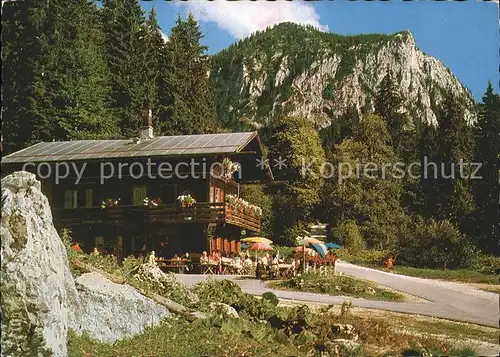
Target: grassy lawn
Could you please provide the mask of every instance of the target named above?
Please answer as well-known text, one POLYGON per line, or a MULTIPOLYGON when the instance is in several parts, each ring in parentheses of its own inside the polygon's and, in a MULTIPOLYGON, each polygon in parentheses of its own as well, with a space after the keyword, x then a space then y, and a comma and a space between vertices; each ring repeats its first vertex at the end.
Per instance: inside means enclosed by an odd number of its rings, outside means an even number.
POLYGON ((68 342, 68 356, 77 357, 140 356, 144 357, 177 356, 278 356, 310 356, 312 351, 317 351, 325 337, 320 337, 330 329, 333 323, 352 324, 359 333, 360 350, 352 351, 352 356, 383 356, 404 355, 411 356, 420 355, 424 350, 437 355, 476 356, 473 341, 495 342, 495 329, 430 318, 416 317, 408 315, 366 310, 355 312, 356 308, 341 314, 337 311, 337 307, 328 306, 320 308, 303 309, 297 306, 280 309, 299 309, 304 314, 289 327, 294 328, 302 326, 307 328, 308 333, 301 333, 295 336, 285 329, 279 330, 268 325, 260 323, 250 323, 242 319, 212 319, 190 323, 181 319, 168 319, 162 325, 148 329, 135 337, 112 344, 101 343, 86 336, 78 336, 70 331, 68 342), (463 342, 465 338, 472 340, 463 342))
POLYGON ((349 296, 375 300, 402 301, 405 299, 404 295, 396 292, 381 288, 370 282, 343 275, 341 276, 322 276, 316 273, 308 273, 297 277, 283 281, 271 282, 269 286, 276 289, 326 294, 336 296, 349 296))
MULTIPOLYGON (((444 270, 440 269, 418 268, 401 265, 400 266, 396 260, 395 273, 405 275, 430 279, 438 279, 468 283, 500 284, 499 275, 485 273, 478 270, 470 269, 444 270)), ((369 250, 353 254, 344 249, 337 251, 339 258, 348 262, 380 270, 385 270, 382 264, 383 260, 390 253, 383 251, 369 250)))
POLYGON ((445 270, 433 269, 417 268, 402 266, 396 266, 395 272, 399 274, 432 279, 438 279, 470 283, 496 284, 500 284, 498 275, 485 274, 477 271, 461 269, 457 270, 445 270))

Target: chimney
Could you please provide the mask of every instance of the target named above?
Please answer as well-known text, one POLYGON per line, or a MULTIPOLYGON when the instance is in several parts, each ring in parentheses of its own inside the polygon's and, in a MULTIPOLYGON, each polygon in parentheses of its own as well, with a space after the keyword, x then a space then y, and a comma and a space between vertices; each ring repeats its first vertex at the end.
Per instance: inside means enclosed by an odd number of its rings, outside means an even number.
POLYGON ((152 111, 150 108, 149 110, 145 112, 142 119, 143 125, 141 129, 140 135, 140 139, 142 140, 146 140, 154 138, 153 128, 152 119, 152 111))

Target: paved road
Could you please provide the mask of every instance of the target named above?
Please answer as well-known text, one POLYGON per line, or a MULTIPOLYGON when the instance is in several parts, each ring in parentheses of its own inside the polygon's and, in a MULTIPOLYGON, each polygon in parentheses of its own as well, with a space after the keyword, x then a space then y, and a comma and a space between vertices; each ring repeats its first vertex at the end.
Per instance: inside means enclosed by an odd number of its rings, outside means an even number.
POLYGON ((311 293, 275 290, 267 287, 259 281, 250 277, 234 276, 192 275, 177 275, 178 280, 188 286, 192 286, 198 282, 211 278, 232 280, 242 287, 242 291, 255 295, 261 295, 267 291, 271 291, 282 299, 327 304, 342 304, 347 298, 355 306, 431 316, 495 327, 499 327, 499 303, 498 296, 486 293, 470 294, 468 286, 460 289, 461 285, 437 282, 424 279, 393 274, 358 266, 343 262, 339 262, 336 269, 346 274, 372 281, 390 288, 423 298, 427 302, 403 302, 379 301, 311 293))

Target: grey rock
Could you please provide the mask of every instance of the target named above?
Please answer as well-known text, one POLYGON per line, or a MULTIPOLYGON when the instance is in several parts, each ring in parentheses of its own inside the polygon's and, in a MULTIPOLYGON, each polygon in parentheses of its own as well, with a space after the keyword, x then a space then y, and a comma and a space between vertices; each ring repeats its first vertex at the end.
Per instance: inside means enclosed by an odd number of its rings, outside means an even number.
POLYGON ((336 340, 324 342, 325 347, 327 352, 329 356, 343 356, 350 355, 361 347, 360 343, 355 342, 348 339, 334 339, 336 340))
POLYGON ((214 313, 223 315, 229 317, 235 318, 239 318, 239 315, 237 311, 232 307, 231 306, 224 303, 216 302, 212 302, 211 304, 210 302, 210 307, 213 311, 214 313))
POLYGON ((342 339, 346 339, 354 341, 357 341, 359 338, 359 336, 354 326, 353 326, 349 324, 333 324, 332 327, 332 332, 338 337, 342 339))
POLYGON ((0 232, 1 238, 1 291, 2 333, 1 344, 3 356, 67 356, 67 335, 68 327, 73 317, 73 311, 78 307, 78 297, 73 278, 69 269, 65 247, 53 225, 51 212, 48 200, 41 191, 41 184, 32 173, 25 172, 16 172, 2 179, 2 212, 0 232))
POLYGON ((87 332, 91 338, 110 343, 130 337, 143 332, 145 328, 159 325, 163 319, 169 316, 169 311, 165 307, 142 295, 134 288, 128 285, 122 285, 114 283, 97 273, 87 273, 77 278, 76 285, 81 301, 81 312, 77 324, 71 327, 78 333, 87 332))

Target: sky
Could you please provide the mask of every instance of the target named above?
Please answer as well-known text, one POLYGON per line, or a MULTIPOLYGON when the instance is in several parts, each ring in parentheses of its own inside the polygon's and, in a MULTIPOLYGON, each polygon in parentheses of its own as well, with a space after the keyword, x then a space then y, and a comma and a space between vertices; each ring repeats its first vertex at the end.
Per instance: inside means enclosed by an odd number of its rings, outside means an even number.
POLYGON ((323 1, 234 1, 217 0, 211 1, 195 0, 185 1, 141 0, 141 5, 146 11, 155 8, 162 31, 168 35, 179 13, 184 17, 191 11, 200 23, 201 29, 205 36, 202 42, 209 47, 209 53, 216 53, 234 42, 268 26, 285 21, 313 25, 324 31, 347 35, 367 33, 378 33, 389 34, 405 30, 411 31, 419 48, 427 54, 435 57, 442 61, 473 94, 476 100, 480 100, 490 79, 498 93, 499 88, 500 42, 498 0, 494 2, 481 2, 477 0, 459 1, 402 1, 398 0, 386 1, 349 1, 345 0, 323 1))

